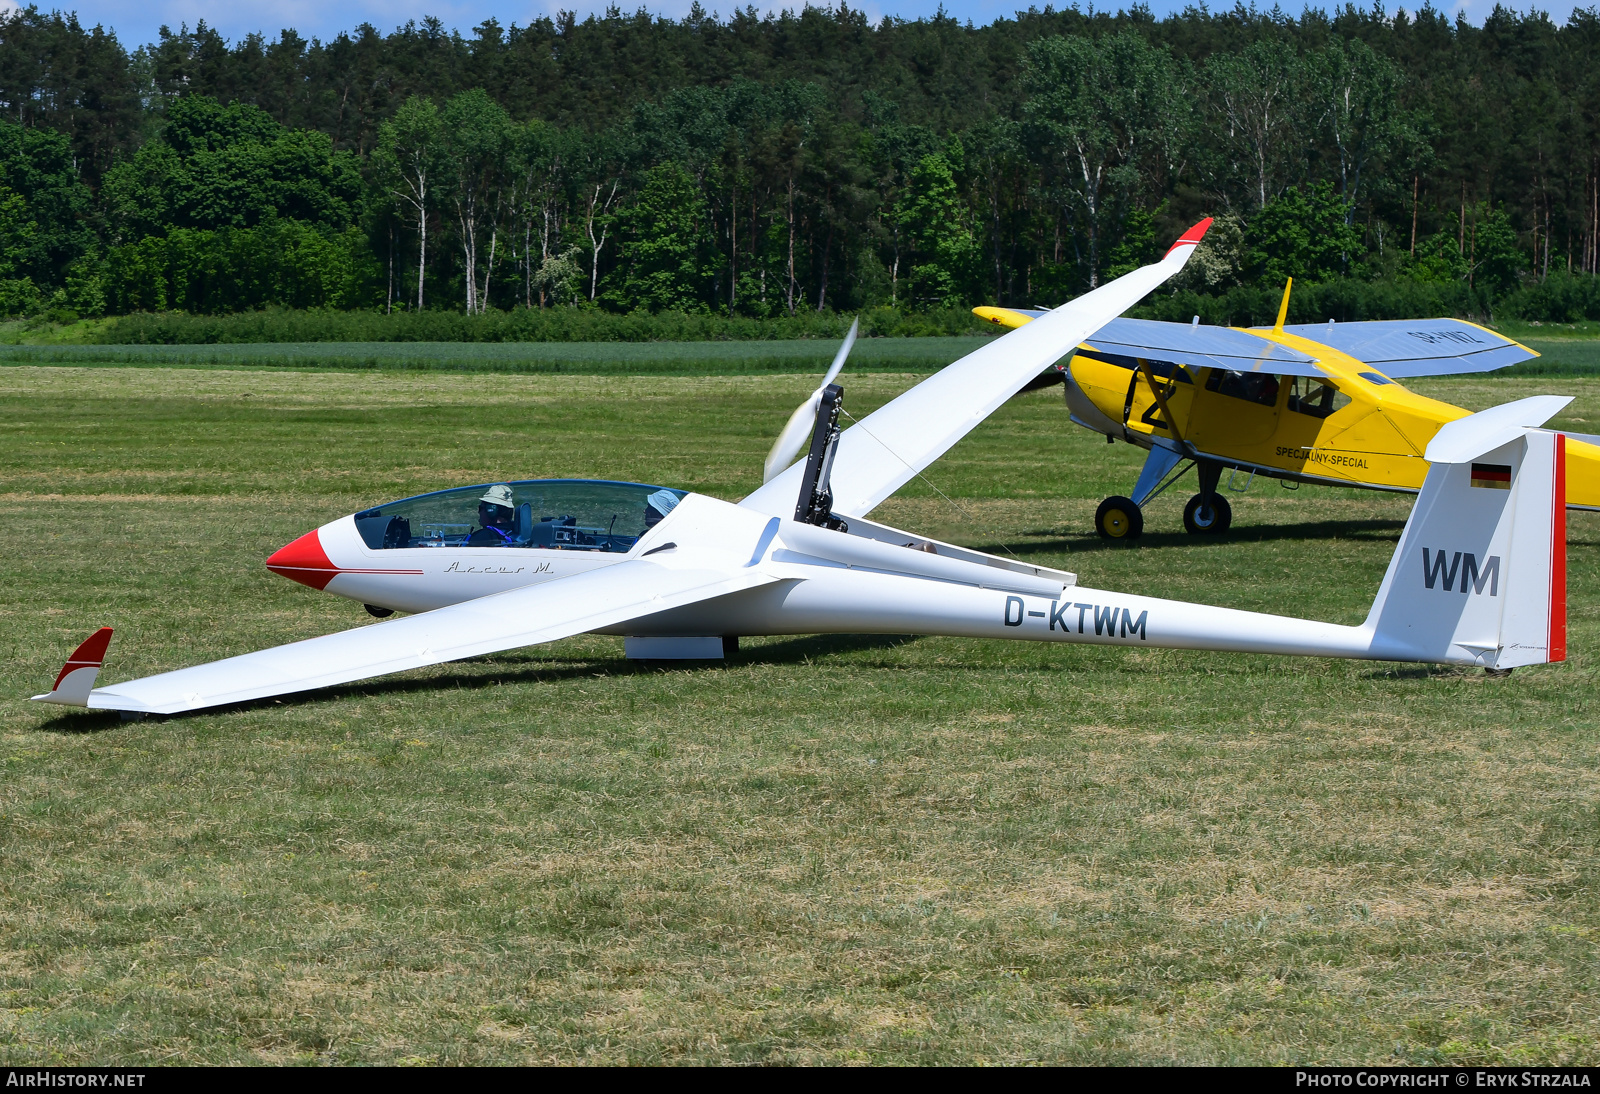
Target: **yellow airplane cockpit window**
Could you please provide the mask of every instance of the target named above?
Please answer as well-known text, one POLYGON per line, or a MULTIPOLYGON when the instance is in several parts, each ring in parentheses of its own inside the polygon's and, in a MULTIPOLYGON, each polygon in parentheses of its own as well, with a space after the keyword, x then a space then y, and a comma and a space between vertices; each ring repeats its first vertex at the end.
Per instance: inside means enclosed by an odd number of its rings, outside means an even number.
POLYGON ((1205 385, 1207 390, 1229 397, 1240 399, 1266 406, 1275 406, 1280 389, 1279 379, 1276 375, 1259 373, 1242 373, 1238 371, 1213 368, 1205 385))
POLYGON ((1351 398, 1330 384, 1310 377, 1290 377, 1290 390, 1287 402, 1287 410, 1321 419, 1326 418, 1351 403, 1351 398))

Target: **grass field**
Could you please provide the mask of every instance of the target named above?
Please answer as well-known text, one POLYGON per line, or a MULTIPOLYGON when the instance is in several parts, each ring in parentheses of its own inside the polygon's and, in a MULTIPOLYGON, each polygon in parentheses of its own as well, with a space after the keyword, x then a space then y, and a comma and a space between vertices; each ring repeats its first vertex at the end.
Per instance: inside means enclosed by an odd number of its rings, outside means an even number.
MULTIPOLYGON (((94 626, 115 625, 107 682, 368 622, 360 607, 273 577, 260 565, 268 552, 330 517, 420 490, 517 476, 599 476, 662 482, 734 498, 755 486, 766 445, 815 375, 711 378, 233 371, 129 367, 0 369, 0 512, 10 529, 0 624, 0 1063, 121 1062, 1588 1062, 1600 1059, 1600 703, 1600 514, 1571 517, 1571 660, 1493 681, 1476 672, 1379 664, 935 639, 827 638, 752 640, 727 665, 659 671, 630 666, 617 639, 586 638, 241 709, 132 724, 27 705, 94 626)), ((1132 484, 1139 454, 1068 426, 1057 390, 1017 398, 929 472, 953 504, 917 482, 878 512, 886 521, 1075 570, 1085 584, 1356 623, 1364 615, 1411 503, 1405 496, 1258 486, 1236 502, 1233 534, 1199 543, 1181 533, 1181 494, 1154 504, 1141 545, 1108 547, 1085 534, 1097 499, 1132 484)), ((1473 408, 1540 392, 1577 393, 1563 424, 1592 433, 1600 419, 1600 379, 1419 381, 1414 387, 1473 408)), ((847 378, 847 407, 860 415, 917 379, 888 372, 847 378)))

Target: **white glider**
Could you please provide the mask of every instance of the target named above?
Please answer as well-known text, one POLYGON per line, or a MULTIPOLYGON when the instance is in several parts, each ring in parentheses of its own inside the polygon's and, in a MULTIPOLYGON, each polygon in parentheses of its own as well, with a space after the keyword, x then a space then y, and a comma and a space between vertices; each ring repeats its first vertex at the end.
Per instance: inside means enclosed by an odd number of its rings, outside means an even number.
POLYGON ((1207 226, 1203 222, 1177 243, 1165 259, 1103 286, 960 360, 841 433, 837 428, 839 387, 819 388, 809 454, 738 504, 655 486, 582 480, 531 480, 440 491, 330 521, 271 556, 268 567, 299 582, 364 603, 374 615, 418 614, 103 688, 93 688, 111 635, 104 627, 73 653, 44 702, 134 713, 171 714, 319 688, 591 632, 626 635, 629 657, 721 657, 724 641, 738 636, 819 633, 923 634, 1432 662, 1503 669, 1565 658, 1565 532, 1563 436, 1537 428, 1566 402, 1549 397, 1523 400, 1448 424, 1430 446, 1431 470, 1365 624, 1352 627, 1084 588, 1071 573, 1000 558, 871 522, 863 516, 946 450, 1037 374, 1180 269, 1207 226))

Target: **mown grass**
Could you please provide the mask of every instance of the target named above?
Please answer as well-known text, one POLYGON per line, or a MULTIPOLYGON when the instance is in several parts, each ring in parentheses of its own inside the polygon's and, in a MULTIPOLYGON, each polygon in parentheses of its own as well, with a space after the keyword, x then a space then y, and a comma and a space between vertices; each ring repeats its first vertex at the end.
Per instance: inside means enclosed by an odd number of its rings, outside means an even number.
MULTIPOLYGON (((816 377, 627 378, 201 371, 132 368, 0 370, 0 507, 10 532, 0 626, 0 1061, 41 1062, 1594 1062, 1600 1025, 1600 790, 1594 649, 1600 640, 1600 516, 1571 517, 1572 660, 1499 679, 1425 667, 932 639, 810 638, 751 641, 727 665, 659 671, 629 666, 616 639, 585 638, 252 707, 131 724, 25 704, 93 626, 117 626, 105 679, 116 680, 367 622, 359 607, 272 577, 260 561, 297 533, 358 506, 438 486, 530 475, 591 475, 664 482, 735 498, 755 485, 770 437, 816 377)), ((1142 545, 1110 548, 1084 534, 1098 498, 1132 483, 1138 454, 1067 425, 1057 391, 1018 397, 931 471, 901 494, 881 518, 1077 570, 1083 583, 1354 622, 1367 609, 1410 499, 1337 490, 1258 488, 1236 501, 1234 534, 1199 543, 1181 533, 1177 492, 1153 505, 1142 545)), ((1473 408, 1549 390, 1580 394, 1560 423, 1587 432, 1600 420, 1600 381, 1477 378, 1415 385, 1473 408)), ((847 380, 847 406, 858 415, 917 380, 883 373, 847 380)))

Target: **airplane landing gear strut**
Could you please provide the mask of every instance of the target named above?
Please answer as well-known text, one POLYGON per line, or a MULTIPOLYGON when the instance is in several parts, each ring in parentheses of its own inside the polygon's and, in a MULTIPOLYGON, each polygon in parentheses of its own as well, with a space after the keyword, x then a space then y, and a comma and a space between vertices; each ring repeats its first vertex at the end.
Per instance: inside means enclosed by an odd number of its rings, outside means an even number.
POLYGON ((1198 466, 1200 492, 1193 496, 1185 506, 1183 517, 1185 527, 1191 534, 1216 534, 1226 531, 1231 525, 1231 505, 1218 491, 1222 466, 1219 462, 1201 459, 1198 466))

